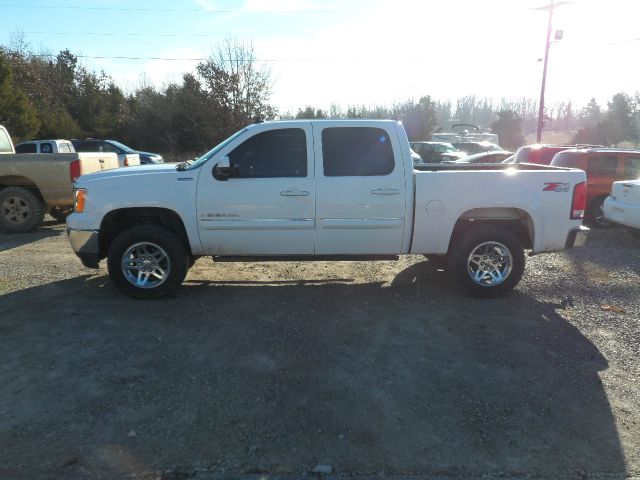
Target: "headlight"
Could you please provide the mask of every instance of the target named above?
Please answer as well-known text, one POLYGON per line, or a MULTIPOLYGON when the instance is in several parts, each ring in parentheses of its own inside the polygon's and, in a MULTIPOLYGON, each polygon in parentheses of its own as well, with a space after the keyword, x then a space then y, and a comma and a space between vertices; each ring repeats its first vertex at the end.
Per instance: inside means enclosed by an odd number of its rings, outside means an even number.
POLYGON ((74 190, 74 211, 77 213, 83 213, 84 211, 87 193, 86 189, 79 188, 74 190))

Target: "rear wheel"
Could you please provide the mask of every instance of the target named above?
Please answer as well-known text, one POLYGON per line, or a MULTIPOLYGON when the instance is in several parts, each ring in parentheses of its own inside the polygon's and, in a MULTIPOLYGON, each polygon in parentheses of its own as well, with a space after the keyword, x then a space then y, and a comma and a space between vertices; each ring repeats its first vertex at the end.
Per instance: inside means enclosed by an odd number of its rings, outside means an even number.
POLYGON ((43 221, 45 210, 45 204, 37 194, 26 188, 11 186, 0 190, 0 229, 13 233, 22 233, 31 231, 38 227, 43 221))
POLYGON ((590 225, 595 228, 608 228, 612 227, 611 222, 607 221, 604 214, 603 205, 605 199, 603 198, 598 198, 593 201, 590 207, 588 217, 590 225))
POLYGON ((519 282, 523 274, 525 263, 524 250, 518 238, 500 227, 490 226, 480 226, 462 233, 454 245, 449 260, 449 266, 451 273, 457 281, 474 294, 483 297, 491 297, 503 294, 513 289, 519 282))
POLYGON ((160 226, 147 224, 129 228, 118 235, 110 246, 108 254, 108 268, 111 281, 122 292, 131 297, 139 299, 155 299, 163 297, 175 290, 183 281, 188 270, 189 257, 182 241, 170 230, 160 226))

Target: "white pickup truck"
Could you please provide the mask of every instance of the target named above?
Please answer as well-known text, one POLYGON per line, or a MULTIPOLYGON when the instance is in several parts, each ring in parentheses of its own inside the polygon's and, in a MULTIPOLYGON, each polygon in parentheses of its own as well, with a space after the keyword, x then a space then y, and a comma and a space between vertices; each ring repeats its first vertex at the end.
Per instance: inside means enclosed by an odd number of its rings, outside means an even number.
POLYGON ((414 169, 406 133, 400 123, 386 120, 270 121, 246 127, 195 161, 172 165, 148 165, 85 175, 75 183, 75 212, 67 218, 70 243, 85 266, 94 268, 106 257, 111 280, 123 293, 136 298, 160 298, 178 287, 196 258, 207 255, 221 261, 310 260, 390 260, 404 254, 446 256, 453 276, 478 295, 491 296, 509 291, 519 282, 524 270, 525 248, 535 253, 565 249, 584 242, 586 230, 581 226, 586 197, 585 174, 582 170, 533 165, 434 165, 414 169))

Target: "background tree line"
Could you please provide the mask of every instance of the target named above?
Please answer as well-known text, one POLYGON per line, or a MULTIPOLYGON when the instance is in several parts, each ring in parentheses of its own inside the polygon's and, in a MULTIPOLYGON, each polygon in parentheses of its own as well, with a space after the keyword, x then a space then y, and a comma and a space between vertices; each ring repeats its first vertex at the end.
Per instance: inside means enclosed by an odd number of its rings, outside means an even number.
MULTIPOLYGON (((525 98, 496 100, 468 95, 453 102, 435 100, 427 95, 391 105, 347 106, 332 105, 326 110, 309 105, 292 112, 280 113, 271 100, 271 71, 257 63, 252 43, 227 38, 215 47, 209 58, 197 65, 195 71, 183 75, 181 81, 164 86, 142 85, 126 94, 107 73, 90 71, 80 63, 78 57, 67 49, 55 54, 44 52, 34 53, 22 40, 9 47, 0 47, 0 123, 8 127, 15 140, 38 138, 114 138, 142 150, 158 151, 173 159, 202 153, 247 124, 277 118, 285 119, 342 118, 376 119, 390 118, 402 121, 411 140, 428 140, 434 131, 448 131, 452 123, 470 123, 498 133, 503 147, 514 149, 524 144, 526 135, 536 131, 538 105, 536 101, 525 98)), ((574 142, 610 145, 628 142, 637 146, 640 141, 640 94, 617 93, 604 109, 593 99, 580 111, 569 101, 550 106, 545 113, 545 130, 571 133, 574 142)))

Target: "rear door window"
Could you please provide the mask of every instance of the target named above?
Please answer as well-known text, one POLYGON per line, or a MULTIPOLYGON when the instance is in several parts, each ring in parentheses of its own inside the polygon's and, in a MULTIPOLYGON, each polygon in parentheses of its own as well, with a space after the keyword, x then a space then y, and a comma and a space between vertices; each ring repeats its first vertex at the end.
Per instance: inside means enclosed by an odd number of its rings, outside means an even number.
MULTIPOLYGON (((15 148, 16 153, 36 153, 37 149, 36 144, 32 143, 27 143, 29 144, 25 144, 17 145, 15 148)), ((1 136, 1 132, 0 130, 0 134, 1 136)))
POLYGON ((53 153, 53 144, 49 142, 42 142, 40 145, 40 153, 53 153))
POLYGON ((640 179, 640 156, 636 157, 629 157, 625 158, 624 165, 624 174, 627 179, 640 179))
POLYGON ((382 176, 392 174, 395 165, 393 151, 389 135, 384 129, 368 127, 336 127, 332 128, 325 128, 322 133, 323 170, 325 176, 382 176))
POLYGON ((617 170, 618 160, 617 156, 613 155, 594 155, 589 158, 587 164, 587 173, 601 175, 615 175, 617 170))

